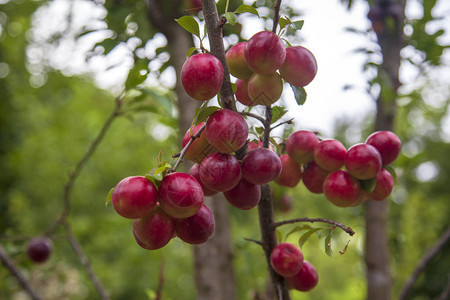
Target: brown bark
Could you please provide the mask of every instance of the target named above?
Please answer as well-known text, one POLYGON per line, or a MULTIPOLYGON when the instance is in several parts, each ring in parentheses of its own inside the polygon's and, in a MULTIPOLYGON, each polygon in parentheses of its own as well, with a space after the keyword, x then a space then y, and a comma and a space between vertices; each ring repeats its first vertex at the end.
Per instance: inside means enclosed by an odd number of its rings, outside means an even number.
MULTIPOLYGON (((367 274, 367 300, 388 300, 392 298, 392 277, 390 269, 389 234, 388 235, 389 201, 378 202, 374 201, 367 201, 365 214, 366 230, 365 258, 367 274)), ((381 2, 389 2, 401 8, 401 15, 399 15, 394 27, 391 27, 387 25, 377 32, 378 42, 380 46, 383 57, 383 62, 379 70, 381 76, 387 75, 388 81, 379 83, 384 88, 390 88, 392 92, 392 98, 385 98, 381 92, 377 100, 377 110, 374 129, 394 131, 394 123, 396 111, 396 100, 397 90, 400 86, 399 71, 401 61, 400 52, 404 45, 403 36, 404 9, 406 0, 386 1, 378 0, 372 5, 380 5, 381 2)))
MULTIPOLYGON (((205 244, 194 247, 195 282, 198 294, 196 299, 231 300, 235 299, 236 289, 236 284, 233 270, 228 206, 225 200, 220 196, 215 196, 206 200, 206 203, 213 213, 215 217, 215 231, 212 238, 205 244)), ((148 7, 148 12, 150 20, 155 27, 165 35, 168 41, 169 51, 173 67, 174 66, 177 76, 175 91, 177 95, 179 115, 179 126, 180 134, 183 136, 190 126, 194 117, 196 108, 199 106, 199 102, 189 97, 186 93, 179 79, 182 66, 186 59, 186 50, 193 46, 192 36, 174 21, 175 17, 171 18, 164 14, 160 6, 159 1, 153 0, 146 0, 148 7)), ((190 164, 185 162, 186 171, 190 164)))

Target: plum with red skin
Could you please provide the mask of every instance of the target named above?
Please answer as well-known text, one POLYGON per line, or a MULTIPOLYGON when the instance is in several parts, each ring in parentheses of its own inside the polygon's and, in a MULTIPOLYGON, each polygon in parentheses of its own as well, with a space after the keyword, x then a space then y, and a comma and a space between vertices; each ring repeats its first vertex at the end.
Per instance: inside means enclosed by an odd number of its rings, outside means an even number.
POLYGON ((257 104, 253 102, 249 95, 248 90, 248 80, 241 79, 237 79, 236 82, 236 90, 235 94, 236 100, 240 102, 242 104, 248 106, 253 106, 257 105, 257 104))
POLYGON ((244 56, 248 66, 255 72, 260 74, 267 75, 273 73, 283 65, 286 55, 286 49, 280 37, 274 33, 269 31, 261 31, 252 36, 247 42, 244 49, 244 56))
POLYGON ((382 165, 382 159, 380 154, 378 150, 374 147, 368 144, 356 144, 349 148, 346 154, 345 161, 345 167, 349 173, 353 176, 358 179, 364 180, 368 179, 375 178, 377 174, 381 169, 382 165))
POLYGON ((176 224, 175 219, 168 215, 163 211, 159 208, 157 208, 148 215, 143 218, 135 219, 133 222, 133 234, 137 243, 143 248, 149 250, 154 250, 159 249, 165 246, 173 238, 175 234, 176 224))
POLYGON ((378 131, 371 134, 367 139, 365 143, 370 145, 376 148, 379 152, 382 158, 382 164, 387 165, 393 162, 398 156, 400 152, 401 148, 401 142, 397 135, 390 131, 378 131))
POLYGON ((131 176, 123 179, 116 185, 113 191, 111 202, 116 212, 124 218, 135 219, 143 217, 152 211, 157 206, 158 193, 157 189, 153 183, 143 176, 131 176))
POLYGON ((201 180, 205 186, 212 190, 223 192, 228 191, 235 187, 242 177, 241 167, 239 162, 236 157, 230 154, 225 154, 216 152, 207 156, 200 165, 199 172, 201 180))
POLYGON ((372 192, 366 193, 366 194, 368 198, 377 201, 381 201, 386 199, 391 193, 393 189, 394 185, 394 181, 392 176, 390 172, 383 168, 377 173, 375 187, 372 192))
POLYGON ((202 188, 204 196, 211 196, 217 193, 217 191, 212 190, 205 186, 201 180, 200 178, 199 169, 200 165, 199 164, 195 164, 190 168, 189 173, 191 175, 198 181, 202 188))
POLYGON ((31 239, 30 240, 27 245, 27 250, 26 248, 27 255, 33 262, 38 263, 42 263, 48 260, 52 252, 53 248, 53 244, 51 240, 51 239, 48 238, 43 236, 41 237, 35 237, 31 239))
POLYGON ((206 138, 211 145, 219 152, 224 153, 231 153, 241 148, 247 141, 249 131, 247 122, 245 120, 239 113, 226 109, 220 109, 210 115, 206 123, 205 132, 206 138))
POLYGON ((308 190, 313 193, 319 194, 323 193, 323 184, 326 178, 330 173, 330 171, 325 170, 319 167, 315 161, 311 161, 304 167, 302 179, 303 183, 308 190))
POLYGON ((179 172, 177 172, 165 175, 159 186, 159 198, 160 206, 165 213, 175 218, 186 218, 195 214, 201 207, 204 201, 204 197, 202 188, 199 182, 190 174, 179 172))
POLYGON ((269 106, 279 100, 282 94, 283 88, 283 83, 281 77, 278 73, 274 72, 266 75, 258 74, 256 73, 252 75, 248 81, 247 88, 248 94, 252 102, 252 106, 255 105, 260 105, 269 106))
POLYGON ((305 130, 300 130, 295 132, 290 135, 286 144, 286 150, 291 159, 301 164, 305 164, 313 160, 314 156, 314 150, 317 144, 319 144, 319 140, 317 136, 314 132, 305 130))
POLYGON ((223 71, 223 67, 218 58, 211 54, 207 53, 200 53, 189 57, 183 65, 181 72, 181 82, 187 94, 193 98, 200 101, 205 101, 214 97, 219 91, 221 87, 224 75, 223 71))
POLYGON ((299 87, 303 87, 309 84, 313 80, 316 75, 317 71, 317 64, 316 60, 314 56, 307 48, 300 46, 295 46, 286 48, 286 56, 285 60, 283 64, 279 70, 282 78, 292 85, 299 87))
POLYGON ((232 189, 223 193, 227 201, 233 206, 239 209, 248 210, 258 205, 261 197, 261 186, 250 183, 243 178, 241 178, 237 185, 232 189))
POLYGON ((318 274, 314 266, 308 261, 304 261, 301 269, 298 273, 293 276, 286 278, 289 285, 296 290, 301 291, 305 291, 303 292, 309 291, 315 287, 318 283, 318 274))
MULTIPOLYGON (((194 162, 199 163, 208 155, 216 151, 212 145, 208 141, 205 134, 205 130, 203 130, 198 138, 193 141, 185 153, 185 157, 194 162)), ((188 129, 185 134, 182 141, 182 148, 184 148, 195 134, 200 130, 205 123, 202 122, 192 128, 188 129)))
POLYGON ((252 140, 254 141, 249 141, 247 145, 248 151, 251 151, 258 148, 262 148, 263 147, 263 143, 259 140, 252 140))
POLYGON ((206 242, 210 238, 214 231, 215 225, 215 221, 214 216, 210 209, 209 209, 204 203, 197 213, 190 217, 176 220, 176 233, 179 238, 185 242, 191 244, 201 244, 206 242))
POLYGON ((321 168, 328 171, 332 171, 340 169, 344 164, 345 159, 346 155, 346 149, 344 145, 339 141, 335 139, 331 139, 325 140, 319 142, 316 146, 314 150, 314 160, 317 164, 321 168))
POLYGON ((298 185, 302 177, 303 171, 302 173, 302 168, 300 164, 292 160, 287 154, 280 155, 281 165, 281 171, 279 176, 274 180, 278 185, 293 188, 298 185))
POLYGON ((249 182, 254 184, 259 185, 271 182, 278 177, 281 171, 281 161, 278 155, 274 152, 266 148, 258 148, 248 152, 246 156, 243 159, 241 164, 242 176, 249 182))
POLYGON ((270 262, 273 269, 280 275, 284 277, 290 277, 296 275, 302 269, 303 263, 303 255, 301 251, 298 247, 291 243, 284 242, 277 245, 272 251, 270 257, 270 262))
POLYGON ((242 79, 249 79, 253 72, 248 66, 245 59, 244 54, 244 50, 247 42, 241 42, 234 45, 227 51, 226 55, 226 59, 228 67, 230 74, 237 78, 242 79))
POLYGON ((323 191, 326 199, 335 205, 339 207, 348 207, 353 205, 359 201, 364 195, 359 181, 348 173, 346 170, 338 170, 329 174, 325 179, 323 186, 323 191))

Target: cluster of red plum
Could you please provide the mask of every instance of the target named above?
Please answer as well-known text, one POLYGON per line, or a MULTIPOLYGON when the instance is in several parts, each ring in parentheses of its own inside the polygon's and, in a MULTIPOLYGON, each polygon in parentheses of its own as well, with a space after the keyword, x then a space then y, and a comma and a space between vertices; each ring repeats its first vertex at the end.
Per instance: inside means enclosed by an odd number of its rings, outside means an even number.
POLYGON ((299 291, 309 291, 317 285, 318 281, 318 274, 314 266, 309 262, 304 260, 304 258, 300 248, 291 243, 284 242, 277 245, 271 252, 270 261, 272 267, 276 273, 286 278, 288 285, 292 288, 299 291))
POLYGON ((203 243, 213 234, 215 224, 214 215, 204 203, 202 188, 196 179, 187 173, 175 172, 164 176, 157 188, 152 181, 143 176, 133 176, 122 179, 114 188, 111 201, 116 212, 123 217, 130 219, 134 219, 132 229, 135 240, 144 249, 153 250, 161 248, 167 244, 173 237, 178 237, 186 243, 195 244, 203 243))
POLYGON ((367 139, 365 143, 355 144, 347 150, 343 144, 335 139, 320 140, 314 132, 303 130, 292 133, 286 143, 287 154, 281 155, 282 165, 282 171, 276 182, 282 186, 295 187, 302 180, 307 189, 314 193, 323 193, 330 202, 340 207, 356 206, 364 202, 367 198, 378 201, 384 200, 391 194, 394 183, 393 176, 385 167, 393 162, 397 157, 401 149, 401 142, 395 134, 389 131, 378 131, 371 134, 367 139))
MULTIPOLYGON (((241 103, 247 106, 263 105, 269 106, 277 101, 281 96, 283 89, 283 79, 294 86, 303 87, 310 83, 317 73, 317 64, 314 56, 309 50, 301 46, 285 47, 280 37, 271 31, 261 31, 252 36, 248 41, 239 43, 231 47, 226 54, 226 59, 229 71, 236 79, 236 99, 241 103)), ((211 99, 218 93, 221 87, 224 74, 223 67, 219 60, 214 56, 208 53, 201 53, 189 57, 182 68, 181 79, 183 86, 188 95, 197 100, 204 101, 211 99)))

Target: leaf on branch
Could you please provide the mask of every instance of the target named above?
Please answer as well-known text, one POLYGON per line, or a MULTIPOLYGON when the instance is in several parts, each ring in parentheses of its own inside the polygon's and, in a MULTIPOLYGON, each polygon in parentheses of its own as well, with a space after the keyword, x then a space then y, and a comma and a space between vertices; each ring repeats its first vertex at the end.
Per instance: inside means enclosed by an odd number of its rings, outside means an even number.
POLYGON ((197 121, 196 119, 195 125, 197 125, 202 122, 206 120, 211 114, 220 109, 220 107, 214 106, 208 106, 206 107, 205 107, 201 110, 199 112, 197 116, 197 121))
POLYGON ((283 239, 283 234, 282 236, 281 230, 280 232, 277 228, 276 232, 278 243, 281 243, 283 239))
POLYGON ((385 169, 392 175, 394 182, 397 182, 397 175, 395 170, 392 166, 388 165, 383 166, 384 170, 385 169))
POLYGON ((326 237, 324 243, 325 249, 325 253, 329 256, 331 257, 333 254, 333 252, 331 248, 331 239, 333 230, 330 230, 329 234, 326 237))
POLYGON ((294 29, 298 30, 302 29, 302 28, 304 24, 304 20, 298 20, 300 21, 296 21, 292 22, 292 27, 293 25, 294 29))
POLYGON ((235 25, 236 23, 236 18, 235 14, 231 12, 227 12, 226 14, 225 12, 225 16, 226 20, 232 25, 235 25))
POLYGON ((254 127, 255 130, 258 136, 262 136, 264 133, 264 128, 262 127, 254 127))
POLYGON ((148 60, 138 60, 130 70, 128 74, 128 76, 125 83, 125 87, 127 91, 135 87, 143 82, 144 82, 148 75, 149 71, 148 64, 148 60))
POLYGON ((146 178, 152 182, 157 187, 158 187, 163 178, 163 174, 161 173, 159 174, 149 174, 145 175, 146 178))
POLYGON ((279 106, 275 106, 273 107, 272 108, 272 118, 271 122, 272 124, 279 120, 281 118, 287 113, 287 109, 285 107, 279 106))
POLYGON ((303 245, 308 239, 311 235, 323 229, 324 228, 315 228, 311 230, 310 230, 302 235, 299 239, 299 245, 301 249, 303 245))
POLYGON ((349 239, 348 242, 347 242, 345 247, 344 248, 344 249, 339 251, 340 254, 343 255, 345 254, 348 248, 350 241, 349 239))
POLYGON ((189 58, 193 53, 194 55, 194 52, 199 48, 195 47, 192 47, 188 49, 186 53, 186 58, 189 58))
POLYGON ((372 179, 364 180, 360 180, 360 183, 363 190, 368 193, 372 192, 375 188, 376 184, 376 178, 370 178, 372 179))
POLYGON ((279 18, 279 20, 280 30, 284 29, 287 26, 291 24, 292 24, 292 22, 289 18, 289 17, 285 16, 287 17, 283 17, 279 18))
POLYGON ((297 226, 292 229, 286 234, 285 239, 286 241, 287 239, 291 234, 305 230, 311 230, 314 228, 309 225, 303 225, 301 226, 297 226))
POLYGON ((243 13, 247 12, 255 15, 259 17, 260 17, 258 11, 253 7, 249 5, 242 4, 233 12, 236 14, 243 13))
POLYGON ((154 172, 154 175, 162 174, 167 170, 171 169, 172 167, 169 163, 165 162, 163 162, 163 164, 162 162, 154 172))
POLYGON ((302 105, 304 104, 306 100, 307 94, 304 88, 302 87, 298 87, 291 85, 290 85, 294 93, 294 96, 296 101, 298 105, 302 105))
POLYGON ((114 190, 114 188, 111 188, 107 196, 105 205, 107 206, 111 203, 112 199, 112 195, 114 190))
POLYGON ((200 31, 198 22, 191 16, 183 16, 180 18, 175 20, 179 25, 192 34, 193 34, 199 38, 200 40, 200 31))

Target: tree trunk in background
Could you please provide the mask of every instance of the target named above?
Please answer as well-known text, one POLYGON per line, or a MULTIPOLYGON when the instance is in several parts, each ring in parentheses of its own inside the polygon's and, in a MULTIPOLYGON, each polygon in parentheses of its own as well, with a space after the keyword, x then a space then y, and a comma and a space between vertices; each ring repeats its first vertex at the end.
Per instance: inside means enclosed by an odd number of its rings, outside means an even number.
MULTIPOLYGON (((214 214, 215 220, 215 231, 212 237, 207 243, 193 247, 194 251, 195 283, 197 290, 197 299, 220 300, 234 300, 236 297, 236 284, 233 269, 231 241, 229 219, 229 212, 227 203, 221 194, 206 198, 206 203, 214 214)), ((194 46, 191 34, 186 31, 173 20, 182 16, 167 16, 161 8, 161 1, 151 0, 146 0, 148 8, 148 13, 151 23, 167 37, 171 61, 176 73, 177 79, 175 87, 178 102, 180 141, 184 134, 189 128, 195 115, 195 111, 200 103, 187 95, 179 79, 182 66, 186 60, 186 52, 189 48, 194 46)), ((191 164, 187 160, 184 164, 185 172, 190 168, 191 164)), ((183 1, 178 1, 181 7, 183 1)))
MULTIPOLYGON (((367 274, 367 300, 388 300, 392 298, 392 277, 390 269, 390 256, 388 227, 389 211, 389 201, 386 200, 381 202, 368 200, 366 204, 365 218, 366 228, 365 258, 367 274)), ((377 0, 372 4, 380 6, 382 2, 389 2, 398 6, 400 14, 394 27, 384 26, 381 31, 377 32, 378 41, 383 55, 383 62, 379 71, 379 78, 387 77, 388 81, 379 83, 384 90, 386 88, 391 90, 392 94, 380 93, 377 102, 377 110, 374 131, 385 130, 394 131, 394 124, 396 109, 396 101, 397 91, 400 85, 399 76, 399 71, 401 59, 400 52, 404 45, 403 33, 404 9, 406 0, 389 1, 377 0)))

